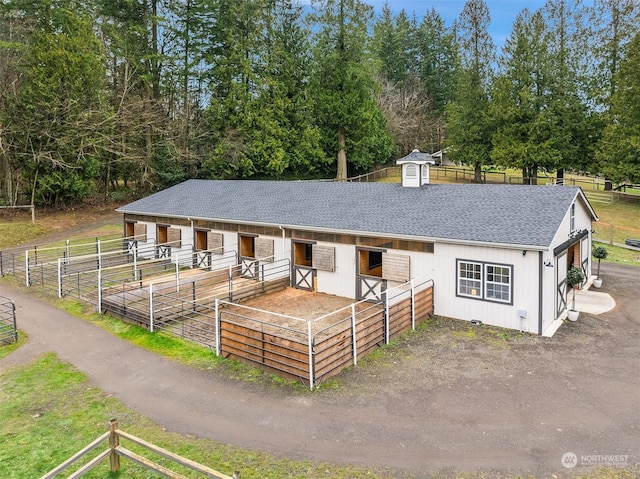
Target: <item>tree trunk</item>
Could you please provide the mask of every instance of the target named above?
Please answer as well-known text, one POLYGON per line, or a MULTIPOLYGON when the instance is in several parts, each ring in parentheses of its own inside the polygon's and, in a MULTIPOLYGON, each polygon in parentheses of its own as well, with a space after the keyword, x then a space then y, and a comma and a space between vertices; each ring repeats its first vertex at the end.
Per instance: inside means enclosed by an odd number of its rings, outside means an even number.
POLYGON ((533 166, 530 170, 531 178, 530 184, 533 185, 537 185, 538 168, 537 166, 533 166))
POLYGON ((557 171, 556 180, 556 184, 559 185, 564 185, 564 169, 562 168, 558 168, 557 171))
POLYGON ((338 142, 339 148, 337 156, 337 173, 336 180, 345 180, 347 177, 347 160, 345 147, 346 145, 346 136, 343 128, 340 128, 338 134, 338 142))
POLYGON ((5 180, 5 191, 8 205, 14 205, 12 187, 12 180, 11 169, 9 161, 9 156, 8 152, 4 146, 2 136, 2 129, 0 126, 0 155, 2 155, 2 166, 4 174, 5 180))
POLYGON ((474 169, 474 182, 477 183, 482 183, 482 176, 481 163, 476 163, 474 169))

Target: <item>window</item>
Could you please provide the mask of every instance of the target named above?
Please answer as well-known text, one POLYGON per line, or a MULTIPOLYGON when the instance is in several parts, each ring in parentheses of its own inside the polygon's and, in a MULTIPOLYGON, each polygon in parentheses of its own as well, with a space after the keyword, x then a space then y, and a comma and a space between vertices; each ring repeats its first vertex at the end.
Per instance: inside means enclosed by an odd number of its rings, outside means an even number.
POLYGON ((481 275, 482 265, 478 263, 465 262, 459 261, 458 266, 458 293, 459 295, 479 297, 482 293, 482 286, 481 275))
POLYGON ((255 258, 255 236, 251 235, 245 235, 239 234, 240 252, 240 257, 244 257, 255 258))
POLYGON ((576 231, 575 230, 575 204, 574 202, 571 206, 570 215, 570 232, 576 231))
POLYGON ((195 246, 196 250, 206 250, 208 249, 207 242, 207 231, 201 230, 195 230, 195 241, 196 245, 195 246))
POLYGON ((410 164, 406 166, 406 177, 409 178, 413 178, 417 177, 417 170, 416 165, 410 164))
POLYGON ((313 248, 313 244, 311 243, 302 242, 294 241, 293 246, 294 265, 301 266, 305 266, 310 267, 312 264, 313 256, 312 252, 313 248))
POLYGON ((457 295, 497 302, 512 304, 512 266, 461 260, 457 260, 457 295))
POLYGON ((382 277, 382 250, 358 249, 358 268, 359 274, 370 276, 382 277))
POLYGON ((486 273, 485 278, 485 294, 487 299, 510 303, 510 268, 505 266, 485 265, 485 269, 486 273))
POLYGON ((368 269, 374 269, 382 266, 382 251, 370 251, 368 257, 368 269))

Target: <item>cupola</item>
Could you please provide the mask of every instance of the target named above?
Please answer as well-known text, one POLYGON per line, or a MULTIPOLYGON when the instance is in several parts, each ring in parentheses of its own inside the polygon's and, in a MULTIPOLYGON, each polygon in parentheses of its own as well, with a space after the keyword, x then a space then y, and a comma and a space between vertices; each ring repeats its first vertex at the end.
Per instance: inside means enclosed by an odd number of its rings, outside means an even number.
POLYGON ((423 153, 416 149, 414 149, 410 154, 396 161, 396 164, 401 166, 402 187, 419 187, 426 184, 429 184, 429 167, 435 163, 431 155, 427 153, 423 153))

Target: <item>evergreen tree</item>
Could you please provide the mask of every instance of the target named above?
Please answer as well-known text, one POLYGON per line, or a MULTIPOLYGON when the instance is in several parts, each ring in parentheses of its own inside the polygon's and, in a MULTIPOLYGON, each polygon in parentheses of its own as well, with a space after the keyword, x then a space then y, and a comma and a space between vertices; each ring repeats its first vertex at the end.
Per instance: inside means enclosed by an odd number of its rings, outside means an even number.
POLYGON ((549 56, 550 99, 549 106, 555 123, 552 133, 556 138, 554 146, 558 154, 555 167, 558 183, 563 183, 564 168, 587 170, 593 161, 593 149, 597 136, 597 128, 584 100, 587 90, 583 74, 586 63, 586 48, 588 44, 584 13, 578 6, 573 8, 568 0, 549 0, 543 10, 547 31, 546 50, 549 56))
POLYGON ((105 79, 104 61, 100 43, 94 33, 91 20, 83 11, 83 7, 72 0, 58 0, 35 5, 19 13, 31 17, 35 28, 28 42, 20 68, 23 80, 19 90, 8 102, 4 113, 12 122, 11 139, 15 161, 25 185, 31 192, 31 201, 42 204, 62 204, 83 198, 93 192, 93 182, 98 176, 103 137, 98 130, 104 126, 107 115, 102 99, 105 79))
POLYGON ((599 150, 606 161, 603 171, 609 178, 618 183, 628 182, 640 183, 640 78, 638 74, 640 70, 640 33, 636 33, 632 41, 625 46, 624 54, 621 58, 614 82, 621 87, 616 89, 611 99, 610 122, 605 128, 599 150))
POLYGON ((524 184, 535 184, 539 169, 551 169, 560 156, 556 144, 565 140, 555 136, 557 118, 551 108, 551 81, 550 58, 546 50, 548 39, 544 20, 540 12, 531 15, 526 8, 518 16, 514 25, 512 34, 506 42, 500 62, 502 71, 494 83, 492 113, 497 128, 493 138, 493 146, 492 156, 495 162, 506 167, 521 168, 524 184))
POLYGON ((269 177, 279 177, 283 175, 312 176, 323 170, 328 160, 320 146, 320 129, 314 124, 312 99, 308 92, 310 61, 309 31, 302 25, 302 7, 289 0, 273 0, 269 7, 268 21, 265 27, 266 47, 262 56, 261 79, 264 87, 256 99, 252 123, 247 135, 252 139, 249 155, 259 175, 269 177))
POLYGON ((475 171, 474 180, 480 183, 482 166, 491 162, 491 147, 492 127, 489 113, 490 99, 489 95, 495 51, 494 45, 488 31, 490 20, 489 10, 483 0, 469 0, 465 5, 457 24, 461 56, 461 71, 456 82, 453 101, 447 106, 449 155, 452 160, 473 165, 475 171))
POLYGON ((433 8, 424 15, 418 31, 419 71, 421 81, 427 93, 433 100, 433 108, 435 113, 442 114, 447 104, 452 100, 458 62, 456 39, 452 28, 446 26, 441 16, 433 8))
POLYGON ((348 159, 353 172, 363 171, 387 161, 391 157, 393 145, 385 129, 385 122, 373 96, 375 87, 369 54, 367 50, 368 30, 372 17, 372 8, 358 0, 325 0, 320 2, 319 9, 311 17, 316 26, 314 57, 314 86, 317 121, 323 132, 324 149, 337 157, 337 179, 345 179, 348 175, 348 159))

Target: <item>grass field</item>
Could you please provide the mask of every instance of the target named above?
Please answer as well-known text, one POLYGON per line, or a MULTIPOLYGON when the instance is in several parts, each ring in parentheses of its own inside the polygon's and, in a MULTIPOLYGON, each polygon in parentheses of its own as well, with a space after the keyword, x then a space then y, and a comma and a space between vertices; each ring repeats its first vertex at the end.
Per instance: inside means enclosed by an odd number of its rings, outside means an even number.
MULTIPOLYGON (((303 461, 295 461, 221 444, 214 441, 178 435, 166 431, 97 388, 82 374, 53 355, 47 355, 30 364, 0 374, 0 473, 3 479, 33 479, 41 476, 106 431, 110 419, 117 418, 121 429, 190 459, 199 462, 230 476, 235 471, 240 471, 242 479, 265 478, 381 478, 395 477, 387 473, 362 468, 346 467, 303 461)), ((87 478, 124 477, 128 479, 148 479, 158 477, 140 466, 122 459, 122 472, 117 477, 110 474, 108 460, 85 476, 87 478)), ((170 465, 167 460, 144 451, 131 442, 121 442, 123 446, 153 460, 166 467, 170 465)), ((171 469, 190 478, 204 477, 181 467, 171 465, 171 469)), ((96 452, 107 448, 105 443, 96 452)))

